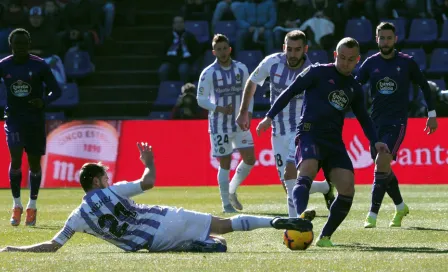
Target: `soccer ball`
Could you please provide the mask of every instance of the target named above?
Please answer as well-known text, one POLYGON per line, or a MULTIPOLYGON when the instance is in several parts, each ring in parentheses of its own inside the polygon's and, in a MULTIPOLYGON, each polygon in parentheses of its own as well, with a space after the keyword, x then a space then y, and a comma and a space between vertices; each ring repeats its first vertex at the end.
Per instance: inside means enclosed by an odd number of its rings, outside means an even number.
POLYGON ((292 230, 285 230, 283 236, 284 243, 289 249, 294 250, 306 250, 312 243, 314 238, 314 234, 312 230, 310 231, 303 232, 292 230))

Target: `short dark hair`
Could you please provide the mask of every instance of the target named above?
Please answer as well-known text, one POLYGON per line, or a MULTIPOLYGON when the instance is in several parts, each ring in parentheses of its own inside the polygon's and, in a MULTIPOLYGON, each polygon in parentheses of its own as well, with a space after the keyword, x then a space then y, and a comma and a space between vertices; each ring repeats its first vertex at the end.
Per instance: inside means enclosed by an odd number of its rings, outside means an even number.
POLYGON ((30 34, 26 29, 22 28, 16 28, 10 33, 8 39, 9 45, 11 45, 12 41, 14 35, 19 34, 26 35, 28 39, 30 43, 31 42, 31 38, 30 34))
POLYGON ((392 30, 395 35, 396 30, 395 25, 393 23, 389 22, 382 22, 377 26, 376 30, 376 34, 378 37, 379 31, 384 30, 392 30))
POLYGON ((307 38, 305 33, 299 30, 294 30, 289 32, 288 32, 285 37, 284 42, 286 45, 287 40, 292 40, 296 41, 298 40, 302 40, 305 46, 307 43, 307 38))
POLYGON ((212 48, 214 48, 215 44, 221 42, 225 42, 229 44, 230 44, 228 37, 222 34, 215 34, 212 40, 212 48))
POLYGON ((355 39, 350 37, 346 37, 341 40, 340 40, 338 44, 337 43, 336 51, 338 51, 341 46, 344 46, 348 48, 358 48, 359 51, 360 47, 358 41, 355 39))
POLYGON ((105 175, 108 169, 108 167, 104 165, 100 162, 96 163, 85 163, 82 167, 79 174, 80 183, 84 191, 86 192, 92 189, 92 184, 95 177, 99 178, 105 175))

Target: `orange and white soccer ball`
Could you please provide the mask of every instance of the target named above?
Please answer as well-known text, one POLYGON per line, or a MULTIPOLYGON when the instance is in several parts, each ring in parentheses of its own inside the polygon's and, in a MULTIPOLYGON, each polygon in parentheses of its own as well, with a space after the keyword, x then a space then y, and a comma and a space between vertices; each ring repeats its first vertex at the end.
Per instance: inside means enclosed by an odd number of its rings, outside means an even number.
POLYGON ((303 232, 292 230, 285 230, 283 236, 284 243, 289 249, 294 250, 306 250, 312 243, 314 238, 314 234, 312 230, 303 232))

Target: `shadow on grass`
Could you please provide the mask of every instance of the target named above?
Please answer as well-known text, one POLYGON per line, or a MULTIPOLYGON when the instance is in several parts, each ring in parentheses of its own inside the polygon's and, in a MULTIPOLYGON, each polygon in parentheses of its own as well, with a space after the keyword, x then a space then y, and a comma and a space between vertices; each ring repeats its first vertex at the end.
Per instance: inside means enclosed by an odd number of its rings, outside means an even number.
POLYGON ((437 231, 448 232, 448 229, 440 229, 432 228, 416 227, 410 227, 406 228, 402 228, 402 229, 406 230, 410 230, 427 231, 437 231))
POLYGON ((59 230, 63 228, 63 226, 59 226, 43 225, 38 225, 31 228, 38 229, 53 230, 59 230))
POLYGON ((448 249, 442 249, 427 247, 399 247, 389 246, 391 247, 383 246, 385 247, 377 246, 373 246, 365 244, 360 244, 356 243, 358 244, 351 244, 337 245, 336 248, 344 248, 352 250, 361 251, 369 251, 386 252, 390 252, 413 253, 433 253, 437 254, 448 253, 448 249))

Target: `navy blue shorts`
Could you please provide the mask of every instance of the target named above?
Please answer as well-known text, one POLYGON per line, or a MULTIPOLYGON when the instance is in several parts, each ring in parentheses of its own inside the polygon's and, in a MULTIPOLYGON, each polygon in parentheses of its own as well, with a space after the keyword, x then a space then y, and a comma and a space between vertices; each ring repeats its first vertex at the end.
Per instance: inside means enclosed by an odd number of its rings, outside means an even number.
POLYGON ((45 122, 28 123, 7 121, 4 126, 8 147, 13 148, 17 147, 21 147, 25 149, 26 153, 29 154, 38 156, 45 155, 46 149, 46 139, 45 122))
MULTIPOLYGON (((397 155, 399 148, 402 143, 405 136, 406 128, 406 124, 396 124, 394 125, 385 125, 376 127, 377 131, 378 140, 383 143, 387 144, 388 147, 392 155, 394 160, 396 160, 397 155)), ((375 147, 371 145, 370 152, 371 150, 372 159, 375 160, 377 153, 375 147)))
POLYGON ((323 169, 325 175, 328 176, 332 168, 340 168, 349 170, 353 172, 354 170, 353 166, 342 139, 319 138, 309 134, 304 134, 297 137, 296 140, 296 153, 295 158, 296 168, 298 169, 302 161, 308 159, 315 159, 319 161, 319 168, 323 169))

